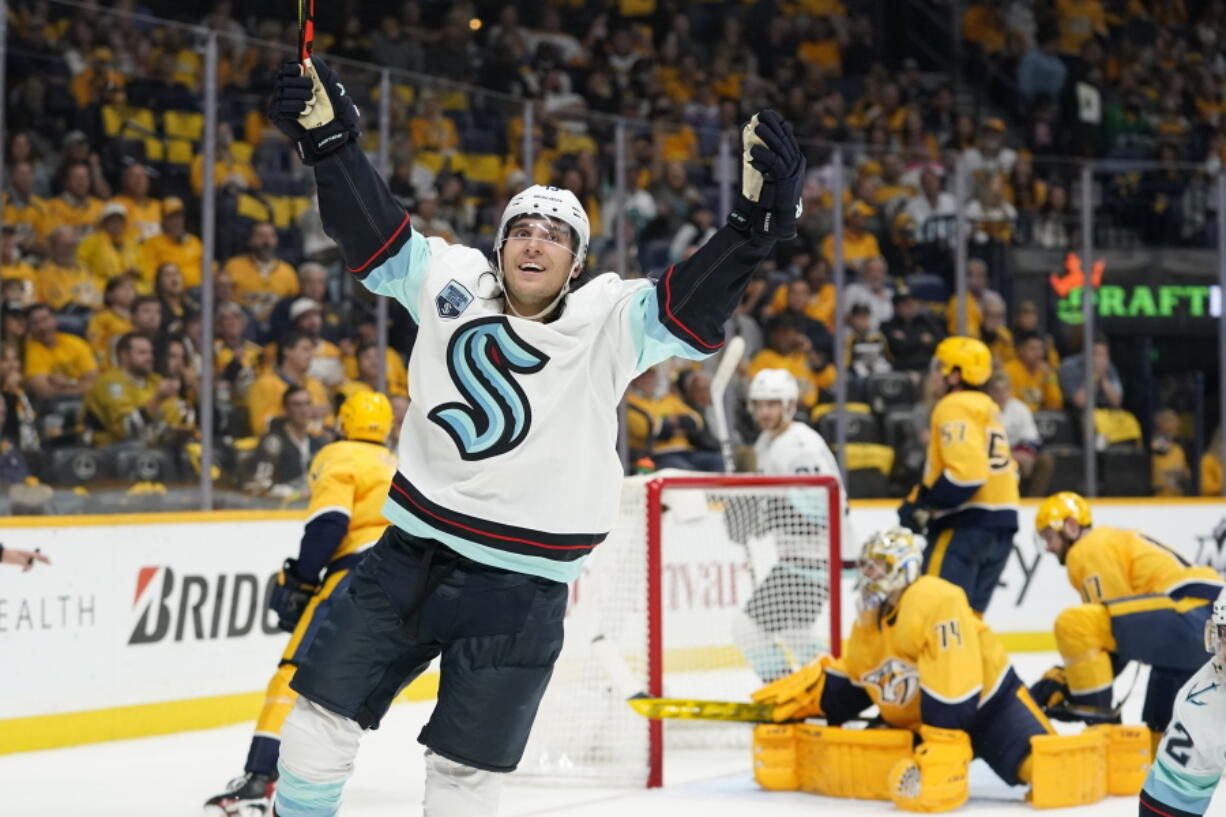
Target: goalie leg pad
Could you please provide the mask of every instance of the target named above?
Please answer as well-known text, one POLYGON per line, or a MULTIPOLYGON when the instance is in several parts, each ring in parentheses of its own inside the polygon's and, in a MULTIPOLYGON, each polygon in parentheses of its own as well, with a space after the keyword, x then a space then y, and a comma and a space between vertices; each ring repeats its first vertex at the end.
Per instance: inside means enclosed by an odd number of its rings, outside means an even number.
POLYGON ((769 790, 790 791, 798 789, 797 756, 796 724, 763 724, 755 727, 753 735, 753 768, 755 780, 762 788, 769 790))
POLYGON ((890 800, 887 778, 890 771, 899 761, 910 757, 913 745, 913 735, 909 730, 895 729, 852 730, 819 725, 799 725, 797 729, 797 747, 800 790, 810 793, 843 798, 890 800))
POLYGON ((1079 735, 1051 735, 1030 737, 1032 751, 1031 790, 1026 797, 1037 808, 1058 808, 1092 804, 1103 799, 1107 792, 1107 770, 1108 738, 1102 732, 1087 730, 1079 735))
POLYGON ((896 807, 905 811, 929 813, 950 811, 963 805, 969 797, 968 771, 973 755, 969 736, 965 731, 922 726, 920 731, 924 741, 911 757, 898 761, 888 774, 888 784, 891 797, 896 807))
POLYGON ((1098 731, 1107 737, 1107 791, 1111 796, 1138 796, 1148 774, 1152 761, 1152 743, 1150 730, 1144 726, 1116 725, 1098 725, 1089 727, 1089 731, 1098 731))

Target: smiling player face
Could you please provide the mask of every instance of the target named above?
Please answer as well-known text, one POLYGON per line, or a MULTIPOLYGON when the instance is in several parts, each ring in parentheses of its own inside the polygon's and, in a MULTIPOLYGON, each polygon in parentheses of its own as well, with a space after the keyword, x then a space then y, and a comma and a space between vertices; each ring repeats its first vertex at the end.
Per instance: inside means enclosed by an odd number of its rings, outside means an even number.
POLYGON ((500 252, 502 269, 508 295, 517 311, 526 314, 532 314, 544 308, 556 297, 567 278, 574 274, 576 264, 573 235, 567 224, 544 217, 526 216, 515 221, 507 230, 507 237, 500 252))

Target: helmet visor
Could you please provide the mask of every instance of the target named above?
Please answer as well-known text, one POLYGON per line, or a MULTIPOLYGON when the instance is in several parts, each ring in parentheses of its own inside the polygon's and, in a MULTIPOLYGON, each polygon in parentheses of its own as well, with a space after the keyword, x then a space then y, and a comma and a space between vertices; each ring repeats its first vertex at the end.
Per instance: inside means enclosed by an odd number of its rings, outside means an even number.
POLYGON ((524 242, 537 241, 557 245, 575 256, 576 252, 576 236, 570 226, 562 220, 543 215, 529 214, 517 218, 508 225, 503 241, 504 246, 513 242, 524 242))

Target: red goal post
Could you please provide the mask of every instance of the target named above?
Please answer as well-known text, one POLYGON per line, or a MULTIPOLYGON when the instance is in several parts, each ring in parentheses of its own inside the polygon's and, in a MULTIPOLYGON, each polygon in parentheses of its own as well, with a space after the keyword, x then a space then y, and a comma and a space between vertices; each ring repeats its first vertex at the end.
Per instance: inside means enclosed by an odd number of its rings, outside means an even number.
POLYGON ((624 479, 617 523, 604 543, 596 548, 571 588, 565 642, 544 697, 518 777, 541 779, 553 785, 575 778, 607 785, 661 786, 665 751, 744 748, 748 768, 749 725, 686 721, 648 721, 632 711, 625 700, 634 695, 720 700, 744 700, 768 678, 781 677, 821 652, 840 653, 842 499, 838 479, 825 476, 775 476, 667 471, 624 479))

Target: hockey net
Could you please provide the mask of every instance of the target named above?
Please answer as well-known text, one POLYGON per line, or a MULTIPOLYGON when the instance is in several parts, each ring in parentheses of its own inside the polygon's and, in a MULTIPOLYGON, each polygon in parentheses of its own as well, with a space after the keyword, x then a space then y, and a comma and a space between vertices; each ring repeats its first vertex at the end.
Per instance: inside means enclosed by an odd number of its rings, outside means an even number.
POLYGON ((840 506, 837 480, 813 476, 698 475, 666 473, 625 479, 618 525, 586 562, 581 577, 572 585, 565 644, 537 718, 518 777, 558 782, 570 778, 620 785, 661 786, 666 751, 750 746, 751 725, 678 720, 652 722, 636 714, 625 701, 635 694, 693 699, 744 701, 767 680, 780 677, 822 653, 839 651, 840 506))

